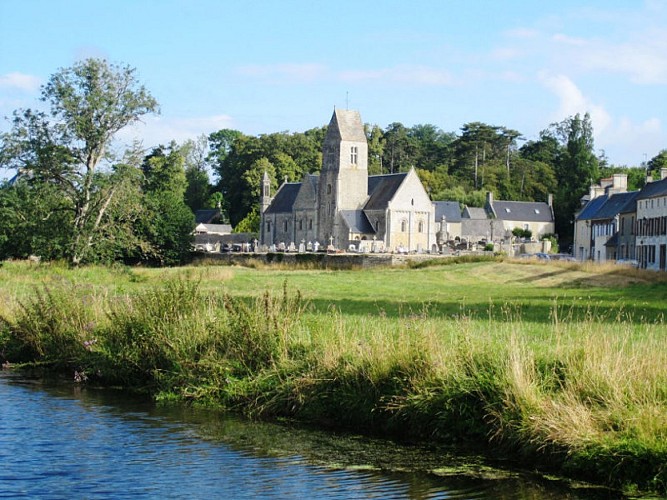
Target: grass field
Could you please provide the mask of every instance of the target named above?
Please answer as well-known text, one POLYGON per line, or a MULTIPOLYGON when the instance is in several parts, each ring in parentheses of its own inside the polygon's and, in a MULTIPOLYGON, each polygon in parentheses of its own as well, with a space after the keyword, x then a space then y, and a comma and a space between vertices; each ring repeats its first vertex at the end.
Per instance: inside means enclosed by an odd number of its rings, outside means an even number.
POLYGON ((620 267, 499 260, 427 267, 339 271, 205 266, 176 269, 109 268, 68 268, 51 264, 4 263, 0 270, 0 353, 3 362, 42 364, 93 382, 151 390, 158 399, 218 405, 257 416, 283 417, 411 438, 480 443, 539 467, 633 491, 667 492, 667 329, 663 318, 667 281, 665 275, 620 267))

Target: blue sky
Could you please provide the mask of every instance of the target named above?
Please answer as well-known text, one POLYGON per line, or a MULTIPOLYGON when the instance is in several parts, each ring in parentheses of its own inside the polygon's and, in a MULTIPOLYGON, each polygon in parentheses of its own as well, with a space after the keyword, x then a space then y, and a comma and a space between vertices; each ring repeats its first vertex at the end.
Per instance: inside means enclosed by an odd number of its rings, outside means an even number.
MULTIPOLYGON (((161 103, 161 114, 120 135, 128 144, 133 136, 143 139, 146 148, 175 139, 179 142, 223 128, 234 128, 251 135, 281 131, 301 131, 326 124, 335 106, 360 110, 364 121, 384 127, 393 122, 411 125, 429 123, 456 133, 464 123, 475 121, 512 128, 532 140, 551 123, 578 113, 591 113, 597 151, 604 150, 611 164, 638 165, 667 147, 667 1, 563 0, 556 2, 466 0, 337 1, 125 0, 0 0, 0 116, 9 116, 15 108, 38 107, 39 87, 58 69, 90 56, 136 67, 139 79, 161 103)), ((8 122, 1 122, 0 130, 8 130, 8 122)))

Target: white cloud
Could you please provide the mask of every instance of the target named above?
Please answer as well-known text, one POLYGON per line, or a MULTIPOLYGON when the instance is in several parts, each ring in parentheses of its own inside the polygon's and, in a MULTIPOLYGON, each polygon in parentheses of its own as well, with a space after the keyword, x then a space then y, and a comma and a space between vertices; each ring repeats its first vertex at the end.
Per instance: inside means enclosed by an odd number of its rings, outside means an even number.
POLYGON ((638 121, 627 117, 613 117, 605 108, 590 101, 582 92, 571 79, 564 75, 551 75, 543 72, 539 76, 541 82, 544 86, 558 97, 560 102, 558 110, 553 116, 553 121, 558 121, 578 113, 590 113, 593 126, 596 150, 604 150, 613 163, 622 165, 637 166, 643 161, 644 152, 650 158, 663 149, 667 143, 667 138, 660 119, 655 117, 647 118, 642 121, 638 121))
POLYGON ((152 117, 148 118, 143 122, 135 124, 120 131, 115 138, 120 142, 126 144, 131 144, 134 139, 140 140, 147 149, 161 144, 165 145, 173 140, 180 144, 189 139, 195 139, 203 134, 207 135, 221 129, 234 127, 234 120, 229 115, 214 115, 206 117, 186 118, 174 118, 152 117))
POLYGON ((594 124, 596 132, 602 132, 611 124, 611 118, 605 108, 592 102, 587 98, 570 78, 562 74, 552 75, 546 72, 539 73, 539 78, 542 84, 559 98, 559 108, 554 118, 560 120, 576 114, 589 113, 594 124))
POLYGON ((0 76, 0 88, 13 89, 28 92, 35 92, 39 87, 40 83, 40 79, 34 76, 25 74, 18 72, 12 72, 0 76))
POLYGON ((553 51, 571 68, 575 67, 580 71, 592 73, 606 72, 624 74, 634 83, 643 84, 662 84, 667 83, 667 36, 662 29, 652 29, 648 28, 639 33, 631 33, 625 41, 616 43, 604 38, 592 38, 588 39, 560 34, 553 35, 551 39, 554 44, 553 51))
POLYGON ((656 155, 661 150, 665 148, 666 140, 665 131, 662 126, 661 120, 657 118, 649 118, 641 122, 637 122, 627 117, 622 117, 596 138, 596 146, 600 149, 604 149, 612 160, 616 163, 637 166, 644 160, 644 154, 648 160, 656 155))

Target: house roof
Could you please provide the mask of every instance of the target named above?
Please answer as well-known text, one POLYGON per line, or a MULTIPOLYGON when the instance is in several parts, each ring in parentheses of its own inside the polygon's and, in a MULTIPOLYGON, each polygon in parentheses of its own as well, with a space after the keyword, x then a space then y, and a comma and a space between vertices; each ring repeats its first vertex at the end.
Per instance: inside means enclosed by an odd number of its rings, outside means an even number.
POLYGON ((553 214, 550 206, 544 202, 499 201, 492 201, 492 208, 497 219, 502 220, 522 221, 531 222, 553 222, 553 214))
POLYGON ((461 210, 459 202, 455 201, 435 201, 433 203, 435 207, 435 221, 437 222, 441 221, 443 215, 445 216, 446 222, 452 222, 454 223, 461 222, 461 210))
POLYGON ((195 221, 197 224, 201 223, 205 223, 205 224, 209 223, 216 218, 221 215, 220 209, 203 209, 195 211, 195 221))
POLYGON ((608 195, 603 195, 589 201, 584 207, 581 211, 576 217, 576 220, 589 220, 593 219, 595 215, 602 205, 607 201, 608 195))
POLYGON ((393 197, 407 175, 407 173, 394 174, 371 176, 368 177, 368 188, 369 198, 364 207, 364 210, 378 210, 386 208, 388 203, 393 197))
POLYGON ((295 200, 301 187, 301 183, 284 183, 280 187, 268 208, 264 212, 268 214, 273 213, 287 213, 291 212, 295 200))
POLYGON ((480 220, 484 220, 488 219, 488 214, 484 208, 475 207, 471 207, 465 206, 461 217, 465 219, 480 220))
POLYGON ((606 202, 601 205, 595 213, 591 215, 590 220, 602 220, 614 218, 617 215, 628 205, 632 206, 635 201, 637 196, 639 193, 636 191, 634 192, 619 193, 608 196, 606 202))
POLYGON ((654 197, 667 195, 667 178, 661 180, 647 183, 640 191, 638 196, 637 196, 636 200, 641 200, 654 197))
POLYGON ((365 234, 375 234, 375 231, 365 214, 359 210, 341 210, 340 214, 351 232, 365 234))

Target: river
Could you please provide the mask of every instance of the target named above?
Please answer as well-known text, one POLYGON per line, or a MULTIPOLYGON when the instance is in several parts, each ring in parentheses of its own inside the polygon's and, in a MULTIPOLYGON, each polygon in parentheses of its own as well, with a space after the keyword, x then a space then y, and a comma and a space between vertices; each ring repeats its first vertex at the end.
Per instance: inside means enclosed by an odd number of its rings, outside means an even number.
POLYGON ((403 446, 387 440, 311 430, 279 424, 250 422, 210 411, 179 407, 163 407, 122 392, 34 380, 0 371, 0 498, 86 499, 91 498, 228 498, 233 499, 256 498, 306 499, 397 498, 427 499, 448 498, 481 499, 574 499, 611 498, 608 491, 491 465, 480 457, 420 446, 403 446))

